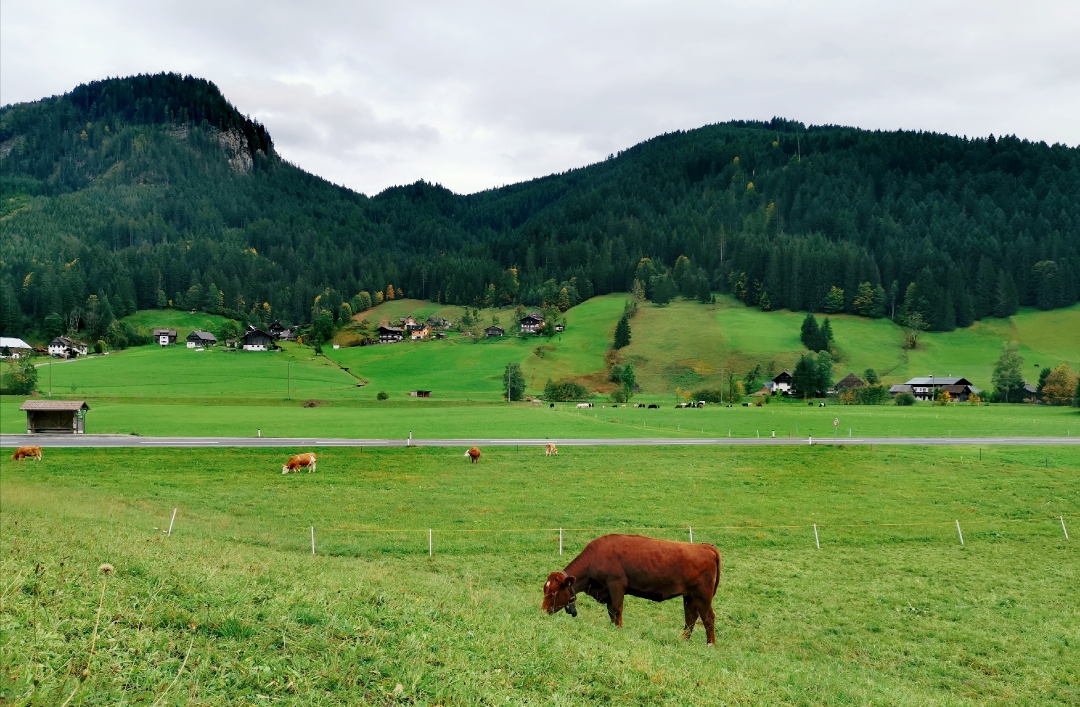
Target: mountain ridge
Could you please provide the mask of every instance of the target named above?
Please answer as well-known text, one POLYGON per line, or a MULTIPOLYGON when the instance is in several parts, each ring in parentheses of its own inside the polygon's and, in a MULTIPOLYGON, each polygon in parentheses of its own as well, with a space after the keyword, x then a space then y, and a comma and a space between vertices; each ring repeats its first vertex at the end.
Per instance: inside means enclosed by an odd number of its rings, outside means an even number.
POLYGON ((692 296, 706 289, 732 292, 752 306, 881 315, 920 311, 932 329, 944 330, 1029 305, 1049 309, 1075 303, 1080 260, 1080 149, 1008 138, 969 139, 915 131, 871 131, 784 121, 736 121, 659 135, 592 165, 466 195, 423 181, 389 188, 371 197, 330 183, 279 158, 266 128, 238 112, 211 82, 173 73, 92 82, 61 96, 0 108, 0 220, 5 236, 0 255, 0 329, 9 334, 37 327, 50 312, 68 316, 95 294, 119 314, 170 303, 229 313, 256 322, 271 316, 304 323, 327 307, 334 317, 357 291, 385 291, 389 284, 414 296, 453 303, 520 302, 537 306, 565 288, 571 301, 632 288, 636 279, 651 298, 654 286, 692 296), (872 310, 856 303, 864 282, 877 300, 872 310))

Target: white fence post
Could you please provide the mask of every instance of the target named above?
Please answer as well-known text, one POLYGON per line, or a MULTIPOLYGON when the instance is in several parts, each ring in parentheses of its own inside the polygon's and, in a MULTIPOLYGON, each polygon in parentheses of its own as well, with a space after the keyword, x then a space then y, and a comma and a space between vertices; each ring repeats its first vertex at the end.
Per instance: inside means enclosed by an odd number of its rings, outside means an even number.
POLYGON ((1069 538, 1066 527, 1064 523, 1063 516, 1059 516, 1059 519, 1061 523, 1063 530, 1064 535, 1066 540, 1070 539, 1069 538))
POLYGON ((692 526, 688 526, 689 530, 689 541, 692 545, 693 541, 693 537, 692 526))
POLYGON ((818 531, 816 524, 816 523, 813 525, 814 531, 816 548, 820 551, 820 545, 818 531))
POLYGON ((316 555, 315 546, 315 540, 314 529, 312 525, 311 530, 311 543, 312 555, 316 555))
POLYGON ((169 527, 167 535, 171 537, 171 533, 177 512, 177 508, 175 507, 171 518, 169 527))
POLYGON ((559 530, 559 551, 560 557, 563 553, 563 530, 561 527, 559 530))
POLYGON ((956 526, 958 533, 960 541, 960 543, 963 547, 964 543, 963 536, 962 534, 961 527, 958 520, 956 520, 956 526))
POLYGON ((434 555, 433 554, 432 530, 430 527, 429 530, 429 557, 434 555))

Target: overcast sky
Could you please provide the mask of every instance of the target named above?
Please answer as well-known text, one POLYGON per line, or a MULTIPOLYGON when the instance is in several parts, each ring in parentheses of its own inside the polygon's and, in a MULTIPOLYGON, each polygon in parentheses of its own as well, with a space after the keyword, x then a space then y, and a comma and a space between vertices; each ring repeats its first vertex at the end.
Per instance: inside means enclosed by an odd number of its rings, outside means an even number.
POLYGON ((0 0, 0 102, 10 104, 62 93, 89 79, 173 70, 213 80, 233 104, 268 127, 280 154, 303 168, 368 194, 422 178, 464 193, 585 165, 660 133, 734 119, 790 118, 813 124, 831 123, 883 129, 921 129, 964 135, 1011 134, 1047 142, 1080 143, 1080 2, 948 2, 944 0, 895 2, 543 2, 321 2, 135 1, 0 0))

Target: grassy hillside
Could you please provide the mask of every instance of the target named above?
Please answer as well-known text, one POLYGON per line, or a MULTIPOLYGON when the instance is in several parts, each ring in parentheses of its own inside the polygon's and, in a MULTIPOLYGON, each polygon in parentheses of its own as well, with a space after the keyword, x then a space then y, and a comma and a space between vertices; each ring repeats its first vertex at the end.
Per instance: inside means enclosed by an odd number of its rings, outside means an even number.
POLYGON ((566 449, 549 460, 538 450, 492 450, 473 466, 452 450, 321 449, 318 473, 282 476, 279 467, 290 450, 48 450, 43 461, 15 465, 0 455, 5 621, 0 683, 4 703, 57 706, 76 688, 93 640, 96 653, 72 703, 353 704, 715 705, 719 704, 954 705, 1074 704, 1080 699, 1072 648, 1080 641, 1080 580, 1073 541, 1064 540, 1058 518, 1079 515, 1078 449, 1048 448, 1049 468, 1031 463, 1027 450, 994 449, 979 463, 970 449, 881 450, 800 448, 730 451, 723 449, 566 449), (706 650, 700 625, 690 641, 683 641, 681 603, 626 599, 624 629, 611 627, 603 607, 583 595, 577 619, 539 611, 542 581, 602 532, 635 532, 684 541, 692 524, 695 541, 715 543, 725 565, 716 600, 718 647, 706 650), (106 583, 96 568, 105 561, 116 567, 106 583), (163 533, 174 507, 179 509, 171 537, 163 533), (558 527, 564 527, 565 555, 558 555, 558 527), (957 543, 956 518, 962 522, 966 545, 957 543), (310 554, 310 527, 314 526, 318 554, 310 554), (428 557, 428 528, 433 528, 434 557, 428 557))
MULTIPOLYGON (((453 334, 446 340, 419 342, 404 341, 397 344, 325 350, 325 354, 371 383, 363 395, 374 397, 375 391, 384 390, 399 395, 418 389, 432 390, 437 398, 499 399, 503 390, 502 376, 508 362, 521 364, 530 392, 540 392, 548 379, 592 376, 591 384, 602 384, 605 376, 596 374, 604 370, 604 353, 610 345, 613 329, 623 310, 625 296, 612 295, 590 299, 566 313, 566 330, 550 339, 532 336, 523 339, 515 336, 474 339, 453 334)), ((460 316, 463 309, 413 300, 395 300, 378 306, 353 318, 397 324, 399 318, 410 314, 421 319, 434 314, 450 319, 460 316)), ((493 315, 500 317, 500 325, 512 332, 516 327, 513 309, 481 309, 481 320, 487 325, 493 315)))
POLYGON ((187 311, 182 311, 171 309, 152 309, 148 310, 140 310, 122 319, 144 334, 151 334, 154 328, 171 328, 177 330, 178 341, 182 342, 191 331, 196 330, 208 331, 216 335, 220 334, 222 325, 230 319, 222 316, 200 312, 192 314, 187 311))

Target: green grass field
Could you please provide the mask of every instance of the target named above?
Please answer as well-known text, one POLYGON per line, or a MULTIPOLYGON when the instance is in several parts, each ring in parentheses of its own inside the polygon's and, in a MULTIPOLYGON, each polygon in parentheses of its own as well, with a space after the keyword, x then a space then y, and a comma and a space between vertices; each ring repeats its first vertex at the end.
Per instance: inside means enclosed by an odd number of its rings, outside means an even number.
POLYGON ((165 347, 155 346, 137 347, 104 355, 65 361, 43 362, 39 367, 38 391, 46 394, 51 389, 54 395, 67 397, 148 399, 157 400, 204 398, 266 398, 284 400, 287 387, 294 398, 329 397, 355 398, 357 380, 324 357, 315 357, 309 348, 287 343, 283 352, 250 352, 227 349, 221 346, 198 351, 181 345, 165 347))
MULTIPOLYGON (((912 407, 831 405, 823 409, 792 402, 756 408, 710 406, 704 409, 675 410, 670 400, 660 410, 602 407, 578 411, 573 404, 560 404, 553 410, 538 404, 475 404, 419 400, 353 402, 331 398, 313 408, 303 408, 300 400, 187 398, 164 401, 117 399, 93 400, 86 419, 87 433, 116 433, 155 436, 255 436, 259 429, 264 437, 324 436, 331 437, 405 439, 411 430, 415 438, 458 438, 723 437, 769 437, 775 429, 777 437, 833 437, 833 419, 840 423, 836 430, 838 437, 980 437, 997 436, 1060 437, 1080 435, 1080 413, 1075 408, 1027 405, 960 406, 940 407, 923 404, 912 407)), ((17 410, 23 399, 6 396, 0 402, 0 432, 25 433, 25 414, 17 410)))
POLYGON ((456 449, 321 450, 318 473, 282 476, 278 470, 288 450, 49 450, 41 463, 0 461, 3 598, 0 663, 0 690, 4 704, 59 705, 78 686, 71 704, 314 704, 955 705, 1074 704, 1080 701, 1080 566, 1074 540, 1064 540, 1058 515, 1072 526, 1080 510, 1080 450, 993 448, 979 462, 974 449, 801 448, 740 450, 674 448, 565 450, 550 460, 537 449, 487 449, 479 465, 469 465, 456 449), (684 540, 693 525, 695 541, 716 543, 724 557, 724 573, 716 599, 718 646, 707 649, 700 629, 689 642, 680 640, 681 606, 628 598, 625 629, 610 627, 603 607, 583 597, 578 618, 541 615, 541 583, 596 535, 616 530, 684 540), (557 555, 559 527, 565 528, 565 556, 557 555), (174 507, 179 509, 171 538, 164 534, 174 507), (116 567, 107 580, 96 568, 105 561, 116 567), (311 556, 310 527, 314 526, 318 554, 311 556), (428 557, 428 527, 433 529, 434 557, 428 557), (965 545, 959 544, 954 521, 962 523, 965 545))

